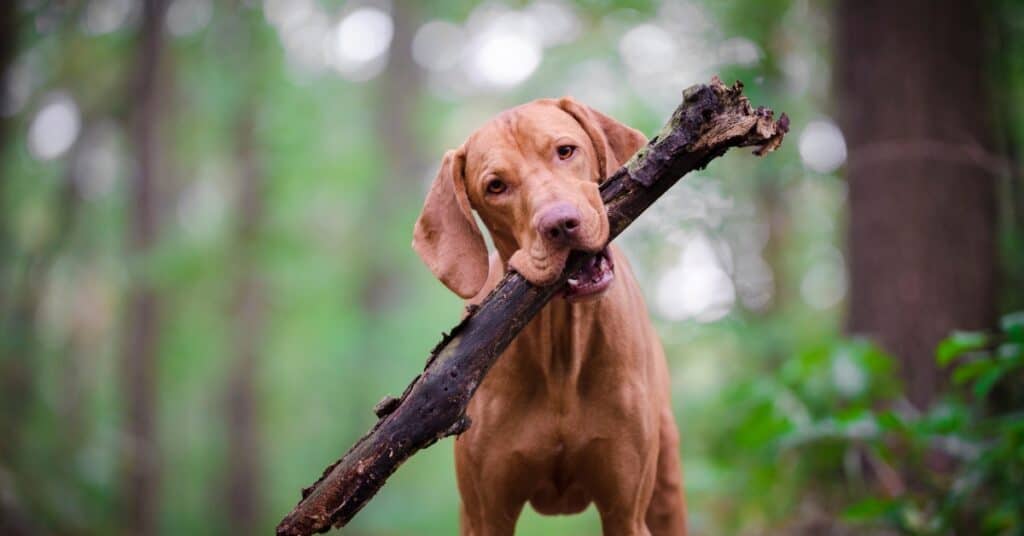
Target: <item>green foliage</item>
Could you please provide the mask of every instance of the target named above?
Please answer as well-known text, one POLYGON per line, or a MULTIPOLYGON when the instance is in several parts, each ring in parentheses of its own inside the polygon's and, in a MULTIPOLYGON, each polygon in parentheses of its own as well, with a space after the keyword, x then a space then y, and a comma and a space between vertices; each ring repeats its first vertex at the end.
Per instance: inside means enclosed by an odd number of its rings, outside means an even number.
POLYGON ((953 534, 1024 535, 1024 413, 1024 400, 1016 388, 1024 377, 1024 314, 1016 313, 1003 317, 1001 333, 955 332, 937 348, 937 362, 949 370, 952 381, 941 402, 922 413, 901 400, 901 388, 893 375, 894 360, 866 341, 838 341, 801 353, 785 363, 777 376, 755 374, 723 391, 711 407, 728 408, 725 415, 719 416, 708 454, 729 490, 728 500, 721 504, 736 521, 733 531, 776 522, 780 534, 798 533, 799 517, 809 511, 827 513, 831 526, 844 525, 857 532, 927 536, 953 534))

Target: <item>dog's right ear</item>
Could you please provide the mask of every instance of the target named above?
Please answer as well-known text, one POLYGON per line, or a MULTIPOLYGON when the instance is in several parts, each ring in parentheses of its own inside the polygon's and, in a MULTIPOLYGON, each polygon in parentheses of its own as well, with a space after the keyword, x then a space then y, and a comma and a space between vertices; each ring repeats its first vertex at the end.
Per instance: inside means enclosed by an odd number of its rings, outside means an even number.
POLYGON ((438 173, 426 197, 422 212, 415 225, 412 247, 435 276, 448 288, 464 299, 468 299, 476 295, 485 283, 488 273, 488 262, 486 244, 473 216, 466 191, 464 178, 465 156, 464 148, 446 152, 438 173))
POLYGON ((648 140, 641 132, 626 125, 588 106, 578 102, 571 97, 563 97, 558 102, 559 106, 576 119, 590 138, 597 153, 599 180, 609 177, 630 159, 633 155, 647 144, 648 140))

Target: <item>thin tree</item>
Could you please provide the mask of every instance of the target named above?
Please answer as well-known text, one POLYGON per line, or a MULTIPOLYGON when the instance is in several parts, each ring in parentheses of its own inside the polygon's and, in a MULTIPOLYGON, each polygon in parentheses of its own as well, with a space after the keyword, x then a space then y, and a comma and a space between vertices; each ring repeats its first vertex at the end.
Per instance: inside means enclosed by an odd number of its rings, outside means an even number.
MULTIPOLYGON (((161 306, 157 289, 144 275, 134 274, 126 304, 126 320, 121 368, 123 404, 126 409, 122 448, 124 479, 122 491, 125 531, 129 534, 153 534, 157 533, 161 459, 156 422, 158 391, 158 346, 161 322, 161 306)), ((164 57, 164 15, 167 7, 165 0, 144 0, 143 5, 134 85, 131 95, 131 138, 135 144, 135 173, 129 185, 130 197, 127 204, 128 245, 131 255, 140 260, 153 249, 158 239, 159 223, 159 176, 163 167, 160 128, 162 116, 160 72, 164 57)))
MULTIPOLYGON (((372 197, 365 206, 372 207, 381 221, 402 221, 398 214, 407 214, 420 200, 419 178, 427 171, 421 149, 423 145, 414 128, 419 102, 423 94, 423 76, 412 55, 412 39, 421 20, 420 5, 414 2, 394 2, 391 9, 394 27, 394 38, 389 49, 386 68, 377 81, 379 91, 374 105, 373 124, 379 145, 387 157, 380 160, 384 164, 372 197)), ((362 300, 364 307, 373 315, 386 313, 389 305, 394 305, 402 283, 392 252, 379 247, 381 235, 387 236, 387 226, 378 226, 367 233, 368 282, 362 300)))
MULTIPOLYGON (((19 444, 17 434, 30 397, 28 386, 33 380, 25 351, 27 334, 23 329, 23 289, 15 289, 12 283, 16 280, 18 269, 13 261, 14 249, 10 235, 8 221, 0 221, 0 309, 0 397, 4 410, 0 415, 0 431, 5 437, 0 443, 0 465, 10 470, 14 468, 19 444)), ((17 53, 19 33, 16 1, 0 2, 0 83, 5 82, 17 53)), ((0 498, 0 533, 14 535, 31 534, 39 529, 30 514, 20 504, 0 498)), ((0 118, 0 147, 4 146, 13 122, 10 118, 0 118)), ((4 200, 5 191, 9 191, 10 178, 6 169, 0 175, 0 200, 4 200)))
POLYGON ((259 358, 260 338, 264 325, 263 287, 257 268, 256 250, 264 211, 264 181, 257 155, 253 120, 254 106, 242 106, 236 126, 237 198, 237 223, 234 248, 235 276, 232 311, 233 327, 232 341, 234 357, 229 369, 226 388, 227 457, 226 502, 233 528, 241 534, 256 534, 262 505, 258 415, 256 388, 259 358))

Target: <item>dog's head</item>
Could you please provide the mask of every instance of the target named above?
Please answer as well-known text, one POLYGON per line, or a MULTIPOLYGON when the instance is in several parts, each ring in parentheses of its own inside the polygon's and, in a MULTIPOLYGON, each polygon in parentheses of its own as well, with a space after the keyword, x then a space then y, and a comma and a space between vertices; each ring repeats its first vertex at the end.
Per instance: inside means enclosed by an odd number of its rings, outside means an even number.
MULTIPOLYGON (((639 132, 570 98, 538 100, 503 112, 472 134, 460 148, 447 152, 415 226, 413 248, 442 283, 464 299, 477 295, 488 275, 486 245, 471 213, 474 208, 490 232, 499 254, 510 266, 536 285, 551 284, 562 271, 570 249, 602 252, 608 239, 608 219, 597 188, 600 181, 617 169, 648 140, 639 132)), ((605 253, 570 281, 570 293, 581 296, 601 293, 611 282, 610 257, 605 253)))

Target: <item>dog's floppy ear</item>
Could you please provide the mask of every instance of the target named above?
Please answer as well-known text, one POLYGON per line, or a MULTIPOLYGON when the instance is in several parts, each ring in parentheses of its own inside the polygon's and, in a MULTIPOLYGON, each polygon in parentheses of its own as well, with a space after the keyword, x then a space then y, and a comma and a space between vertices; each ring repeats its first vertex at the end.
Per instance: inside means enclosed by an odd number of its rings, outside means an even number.
POLYGON ((465 188, 464 173, 465 152, 463 148, 446 152, 438 173, 426 197, 422 212, 415 224, 412 247, 435 276, 447 287, 461 297, 467 299, 477 294, 485 282, 488 274, 488 263, 486 245, 473 216, 465 188))
POLYGON ((580 103, 571 97, 564 97, 558 101, 561 108, 577 120, 590 138, 596 150, 599 169, 603 179, 611 175, 639 150, 647 144, 647 138, 639 131, 621 123, 614 119, 586 105, 580 103))

